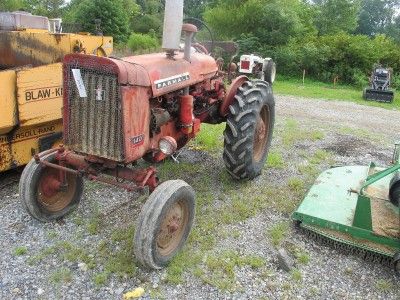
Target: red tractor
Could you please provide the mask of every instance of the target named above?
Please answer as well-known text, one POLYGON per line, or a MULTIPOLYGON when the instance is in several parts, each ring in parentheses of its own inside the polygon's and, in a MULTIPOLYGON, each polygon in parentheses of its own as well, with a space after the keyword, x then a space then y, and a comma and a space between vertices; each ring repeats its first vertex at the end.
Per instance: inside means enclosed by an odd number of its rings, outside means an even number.
MULTIPOLYGON (((251 80, 245 76, 238 76, 227 89, 224 79, 227 73, 221 70, 221 64, 216 62, 201 45, 192 42, 197 29, 193 24, 182 24, 183 1, 166 1, 163 47, 167 52, 122 58, 106 58, 79 54, 67 55, 64 61, 64 103, 63 113, 65 145, 37 154, 24 170, 20 183, 20 196, 23 204, 31 216, 41 221, 51 221, 62 217, 76 208, 82 196, 84 178, 120 187, 130 191, 140 191, 147 188, 152 192, 139 215, 135 233, 134 250, 136 258, 143 266, 158 269, 166 265, 185 243, 193 223, 195 208, 195 194, 193 189, 182 180, 170 180, 159 184, 155 167, 141 168, 135 167, 135 163, 142 158, 155 163, 170 157, 198 134, 202 123, 216 124, 226 122, 223 158, 228 172, 236 179, 253 179, 261 173, 266 159, 272 136, 275 115, 272 83, 261 80, 251 80), (184 49, 180 45, 181 28, 185 35, 184 49)), ((273 78, 270 73, 263 78, 273 78)))

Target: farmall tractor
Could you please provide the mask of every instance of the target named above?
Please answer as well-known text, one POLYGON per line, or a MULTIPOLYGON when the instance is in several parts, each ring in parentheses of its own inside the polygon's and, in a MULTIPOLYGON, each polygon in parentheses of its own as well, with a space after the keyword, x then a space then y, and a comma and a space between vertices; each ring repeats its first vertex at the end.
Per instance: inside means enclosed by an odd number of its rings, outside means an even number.
MULTIPOLYGON (((266 159, 272 136, 275 115, 272 83, 258 79, 252 80, 242 75, 235 79, 227 89, 224 79, 226 74, 201 45, 194 43, 193 37, 197 30, 196 26, 183 23, 183 0, 166 1, 163 43, 164 52, 123 58, 106 58, 80 54, 67 55, 64 61, 64 144, 57 149, 49 150, 36 155, 24 170, 20 183, 20 194, 23 205, 32 216, 41 221, 51 221, 62 217, 76 208, 81 199, 83 190, 83 178, 117 186, 130 191, 141 191, 148 188, 151 193, 138 216, 134 241, 134 254, 139 263, 148 268, 158 269, 166 265, 185 243, 191 229, 195 212, 195 193, 191 186, 181 180, 169 180, 160 184, 155 167, 140 168, 134 163, 143 158, 154 163, 160 162, 174 154, 198 134, 202 123, 216 124, 226 122, 223 159, 228 172, 236 179, 253 179, 261 173, 266 159), (180 46, 182 30, 184 34, 184 47, 180 46)), ((272 78, 270 73, 263 78, 272 78)))

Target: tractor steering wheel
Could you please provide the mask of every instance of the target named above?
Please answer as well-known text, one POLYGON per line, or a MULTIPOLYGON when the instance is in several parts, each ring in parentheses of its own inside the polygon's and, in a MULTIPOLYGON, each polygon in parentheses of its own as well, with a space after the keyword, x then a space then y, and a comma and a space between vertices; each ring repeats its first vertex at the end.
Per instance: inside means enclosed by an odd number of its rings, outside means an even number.
POLYGON ((196 49, 196 51, 201 52, 199 53, 209 54, 213 52, 214 48, 214 37, 212 32, 205 22, 199 19, 191 17, 188 17, 183 20, 184 23, 189 23, 195 25, 198 29, 200 32, 204 27, 208 33, 210 40, 209 50, 207 49, 208 48, 196 39, 196 36, 198 36, 198 33, 194 35, 192 47, 196 49))

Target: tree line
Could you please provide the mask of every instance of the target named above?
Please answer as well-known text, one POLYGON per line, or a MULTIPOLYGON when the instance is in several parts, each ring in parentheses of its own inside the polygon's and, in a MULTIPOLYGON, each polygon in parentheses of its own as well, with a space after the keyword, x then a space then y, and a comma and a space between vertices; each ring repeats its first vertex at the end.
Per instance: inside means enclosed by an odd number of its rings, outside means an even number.
MULTIPOLYGON (((392 68, 397 75, 394 84, 400 87, 400 0, 236 0, 185 0, 185 15, 204 20, 212 30, 216 40, 233 40, 239 44, 242 53, 251 53, 272 57, 276 60, 280 73, 290 76, 297 76, 304 71, 311 77, 329 82, 337 77, 341 82, 364 86, 373 65, 379 63, 392 68)), ((101 27, 104 34, 113 36, 116 43, 120 45, 127 45, 134 50, 158 47, 161 35, 165 0, 72 0, 68 3, 64 0, 1 0, 0 10, 15 10, 22 9, 33 13, 50 17, 62 17, 65 23, 80 24, 82 31, 95 32, 95 19, 101 20, 101 27)))

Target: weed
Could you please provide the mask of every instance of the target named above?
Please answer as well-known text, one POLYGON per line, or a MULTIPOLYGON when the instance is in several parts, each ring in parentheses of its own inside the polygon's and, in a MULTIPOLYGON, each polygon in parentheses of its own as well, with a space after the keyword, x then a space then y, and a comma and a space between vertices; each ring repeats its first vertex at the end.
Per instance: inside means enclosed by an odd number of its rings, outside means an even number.
POLYGON ((296 142, 299 137, 298 132, 299 134, 298 125, 296 121, 292 119, 287 119, 285 124, 283 133, 282 134, 282 141, 285 146, 290 147, 296 142))
POLYGON ((266 166, 269 168, 283 169, 285 166, 285 164, 283 158, 282 153, 277 151, 271 151, 268 155, 266 166))
POLYGON ((390 281, 382 279, 379 279, 376 283, 376 285, 375 285, 378 291, 379 290, 381 292, 387 292, 394 288, 393 284, 390 281))
POLYGON ((70 269, 66 268, 60 268, 52 273, 49 278, 52 283, 55 284, 67 283, 72 281, 72 273, 70 269))
POLYGON ((236 282, 235 267, 242 267, 247 265, 253 268, 258 268, 262 267, 265 263, 264 259, 260 257, 256 256, 240 256, 237 252, 233 251, 225 251, 218 255, 209 255, 206 259, 205 264, 208 270, 207 274, 202 274, 199 272, 201 278, 204 282, 214 286, 221 290, 235 291, 236 286, 236 282))
POLYGON ((94 235, 98 233, 99 230, 100 220, 99 216, 96 216, 92 217, 87 225, 87 230, 90 235, 94 235))
POLYGON ((291 276, 294 281, 298 282, 302 281, 302 276, 301 271, 297 269, 293 269, 291 272, 291 276))
POLYGON ((172 261, 168 266, 166 272, 167 270, 166 282, 173 284, 179 284, 183 283, 183 276, 185 271, 192 269, 201 262, 202 256, 199 252, 195 251, 190 251, 192 250, 187 248, 189 247, 185 247, 172 261))
POLYGON ((74 221, 75 225, 80 226, 84 224, 84 220, 82 216, 75 216, 73 219, 73 223, 74 221))
POLYGON ((276 224, 268 230, 268 233, 271 239, 272 244, 277 247, 278 246, 279 246, 286 237, 288 233, 289 227, 289 223, 287 222, 281 222, 276 224))
POLYGON ((47 236, 49 239, 53 239, 52 240, 57 238, 58 237, 58 233, 54 230, 51 230, 47 232, 47 236))
POLYGON ((310 259, 310 257, 308 253, 307 254, 304 250, 300 250, 295 252, 295 256, 297 260, 298 263, 301 264, 305 265, 309 263, 310 259))
POLYGON ((302 164, 298 166, 298 171, 299 171, 301 175, 305 175, 313 178, 317 176, 319 174, 319 170, 317 169, 315 165, 311 164, 302 164))
POLYGON ((316 130, 314 131, 312 131, 310 135, 310 140, 313 141, 323 140, 325 136, 325 135, 322 131, 316 130))
POLYGON ((19 246, 15 248, 14 251, 14 255, 17 256, 21 256, 26 254, 28 250, 27 247, 23 246, 19 246))
POLYGON ((297 177, 293 177, 288 180, 288 186, 291 191, 297 194, 299 194, 303 193, 305 187, 304 186, 304 181, 297 177))
POLYGON ((328 161, 332 160, 331 155, 330 153, 324 150, 318 149, 310 159, 310 163, 315 164, 313 165, 318 165, 322 162, 328 161))
POLYGON ((93 278, 93 283, 94 281, 95 285, 99 287, 104 285, 107 282, 109 274, 107 273, 109 272, 103 272, 96 274, 93 278))

